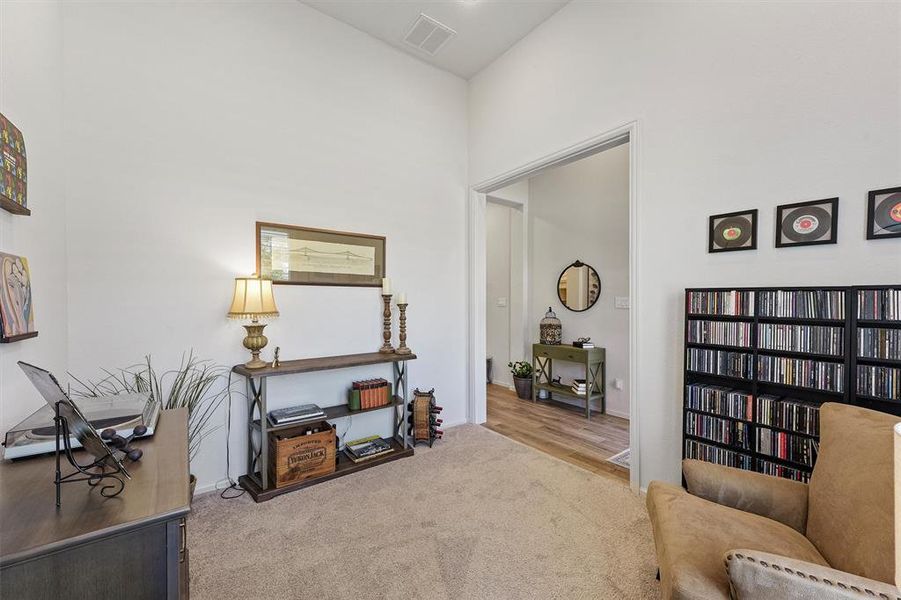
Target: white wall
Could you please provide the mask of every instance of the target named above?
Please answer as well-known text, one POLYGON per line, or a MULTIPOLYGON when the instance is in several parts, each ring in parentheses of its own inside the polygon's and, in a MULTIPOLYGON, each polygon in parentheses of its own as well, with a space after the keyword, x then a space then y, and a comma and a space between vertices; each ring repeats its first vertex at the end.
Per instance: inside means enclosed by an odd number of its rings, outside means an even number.
MULTIPOLYGON (((614 308, 614 296, 629 296, 629 249, 628 245, 629 199, 629 146, 625 144, 548 171, 530 179, 529 212, 532 244, 531 255, 532 305, 542 316, 550 305, 563 324, 563 342, 567 343, 584 336, 590 337, 595 344, 606 349, 607 413, 629 418, 629 311, 614 308), (582 312, 569 311, 558 299, 557 282, 561 271, 577 259, 595 268, 601 280, 601 294, 594 306, 582 312), (613 379, 623 380, 623 390, 613 388, 613 379)), ((583 368, 561 363, 554 366, 554 376, 561 375, 565 384, 575 377, 583 377, 583 368)), ((529 320, 533 339, 538 340, 540 315, 529 320)))
POLYGON ((0 2, 0 111, 22 131, 26 147, 28 167, 28 205, 32 212, 31 217, 15 216, 0 209, 0 251, 25 256, 29 261, 36 325, 39 337, 8 344, 0 344, 0 433, 4 433, 23 418, 43 405, 43 401, 15 363, 20 360, 43 366, 64 377, 67 364, 66 272, 65 215, 63 188, 63 166, 60 144, 62 123, 61 46, 62 41, 59 5, 51 2, 39 3, 0 2))
POLYGON ((901 6, 897 3, 574 3, 568 5, 470 82, 470 181, 483 181, 632 120, 639 121, 638 170, 639 359, 638 364, 642 487, 654 478, 678 482, 680 456, 683 289, 687 286, 881 283, 901 280, 901 240, 865 241, 866 191, 901 184, 901 55, 901 6), (773 247, 774 207, 780 203, 840 196, 839 244, 778 250, 773 247), (711 255, 706 253, 707 215, 754 207, 761 209, 758 251, 711 255))
POLYGON ((519 217, 519 213, 509 206, 488 201, 486 208, 486 354, 493 359, 492 382, 500 385, 513 386, 512 376, 507 366, 511 359, 511 286, 512 273, 511 268, 511 222, 514 217, 519 217))
MULTIPOLYGON (((162 366, 173 366, 187 349, 228 366, 250 358, 241 346, 243 328, 225 319, 235 276, 254 271, 254 221, 265 221, 387 235, 387 270, 396 290, 408 293, 409 345, 421 357, 411 364, 411 387, 434 388, 448 425, 465 421, 465 287, 466 82, 426 65, 297 2, 265 3, 79 3, 64 7, 66 158, 68 180, 70 355, 73 373, 94 376, 100 367, 126 366, 150 352, 162 366)), ((279 345, 284 359, 373 351, 381 345, 381 300, 375 288, 277 286, 275 292, 281 315, 266 328, 270 341, 264 359, 279 345)), ((282 378, 270 384, 270 407, 307 402, 339 404, 351 379, 389 375, 387 366, 282 378)), ((203 486, 221 480, 226 472, 222 432, 207 444, 192 468, 203 486)), ((354 417, 352 434, 389 433, 387 412, 354 417)), ((233 423, 232 474, 243 473, 242 410, 237 410, 233 423)))

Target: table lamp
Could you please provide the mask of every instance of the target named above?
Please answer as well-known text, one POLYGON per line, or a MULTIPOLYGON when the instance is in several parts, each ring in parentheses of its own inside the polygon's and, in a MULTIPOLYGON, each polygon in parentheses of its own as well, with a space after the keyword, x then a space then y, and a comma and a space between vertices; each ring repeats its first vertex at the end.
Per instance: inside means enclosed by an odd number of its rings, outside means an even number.
POLYGON ((250 319, 252 323, 243 325, 248 335, 243 340, 244 347, 251 351, 253 358, 243 365, 250 369, 264 368, 269 364, 259 358, 260 351, 267 345, 268 339, 263 333, 266 324, 258 322, 260 318, 271 318, 279 315, 272 292, 272 280, 255 277, 235 277, 235 289, 231 307, 228 313, 228 317, 243 320, 250 319))
POLYGON ((895 500, 895 578, 896 586, 901 588, 901 423, 897 423, 894 428, 894 478, 895 500))

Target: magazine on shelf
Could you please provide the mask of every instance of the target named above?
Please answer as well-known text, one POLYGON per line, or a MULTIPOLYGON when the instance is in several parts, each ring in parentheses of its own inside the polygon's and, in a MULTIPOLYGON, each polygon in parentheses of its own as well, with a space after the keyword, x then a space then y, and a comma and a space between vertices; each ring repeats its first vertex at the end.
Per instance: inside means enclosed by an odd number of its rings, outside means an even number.
POLYGON ((361 462, 375 458, 390 453, 394 451, 389 442, 378 436, 372 436, 370 437, 352 441, 347 443, 345 447, 345 452, 350 459, 354 462, 361 462))

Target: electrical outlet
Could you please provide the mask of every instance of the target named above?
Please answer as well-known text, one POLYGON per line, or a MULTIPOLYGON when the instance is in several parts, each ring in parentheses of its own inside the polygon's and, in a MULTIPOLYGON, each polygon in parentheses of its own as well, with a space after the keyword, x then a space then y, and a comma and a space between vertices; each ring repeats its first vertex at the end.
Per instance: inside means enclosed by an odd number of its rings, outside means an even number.
POLYGON ((629 297, 615 296, 615 309, 630 309, 630 301, 629 297))
POLYGON ((506 307, 507 305, 507 298, 505 297, 498 297, 496 302, 496 306, 499 307, 506 307))
POLYGON ((618 390, 622 390, 624 386, 623 381, 621 378, 615 378, 613 381, 613 387, 618 390))

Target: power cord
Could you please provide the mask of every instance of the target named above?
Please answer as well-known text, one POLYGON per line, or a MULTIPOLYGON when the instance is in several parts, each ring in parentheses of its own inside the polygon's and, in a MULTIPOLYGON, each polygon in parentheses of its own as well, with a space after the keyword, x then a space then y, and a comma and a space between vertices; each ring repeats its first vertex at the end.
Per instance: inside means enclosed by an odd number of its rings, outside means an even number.
POLYGON ((231 478, 230 471, 230 441, 231 423, 232 401, 232 372, 229 371, 227 383, 228 406, 227 413, 226 442, 226 469, 227 479, 229 482, 229 486, 223 489, 219 496, 223 499, 230 500, 243 496, 247 491, 231 478))

